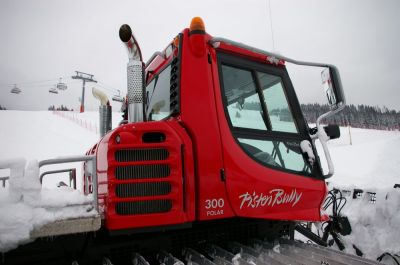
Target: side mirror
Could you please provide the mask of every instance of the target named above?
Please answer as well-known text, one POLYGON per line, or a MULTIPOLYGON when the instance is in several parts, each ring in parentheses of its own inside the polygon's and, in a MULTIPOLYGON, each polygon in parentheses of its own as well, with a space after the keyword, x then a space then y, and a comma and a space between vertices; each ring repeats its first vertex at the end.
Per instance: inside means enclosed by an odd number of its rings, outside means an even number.
POLYGON ((338 125, 334 124, 330 124, 326 126, 324 126, 324 130, 328 137, 332 140, 332 139, 336 139, 340 137, 340 129, 338 125))
POLYGON ((345 105, 345 97, 343 91, 340 77, 338 69, 334 66, 330 65, 321 72, 321 76, 323 87, 324 89, 330 106, 335 109, 339 107, 341 105, 345 105))

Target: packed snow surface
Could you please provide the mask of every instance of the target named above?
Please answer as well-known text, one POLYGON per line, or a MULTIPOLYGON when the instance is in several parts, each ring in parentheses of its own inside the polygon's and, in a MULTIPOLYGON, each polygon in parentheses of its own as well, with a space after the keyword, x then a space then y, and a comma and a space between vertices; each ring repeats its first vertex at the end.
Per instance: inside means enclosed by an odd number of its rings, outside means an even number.
MULTIPOLYGON (((82 114, 71 112, 55 114, 49 111, 30 112, 22 111, 0 111, 0 163, 17 162, 24 165, 22 171, 0 170, 0 177, 13 175, 17 177, 15 182, 9 181, 3 189, 0 183, 0 251, 6 251, 29 240, 29 233, 32 229, 61 218, 68 218, 93 214, 93 212, 84 207, 79 210, 62 206, 90 202, 91 198, 83 196, 81 192, 67 187, 56 188, 56 184, 61 180, 67 182, 66 174, 45 178, 43 188, 37 181, 38 172, 37 161, 69 155, 82 155, 94 145, 99 138, 98 131, 98 112, 90 112, 82 114), (29 179, 31 184, 21 185, 24 181, 29 179), (30 161, 26 166, 25 161, 30 161)), ((393 185, 400 182, 400 133, 396 131, 384 131, 347 128, 341 128, 341 138, 328 142, 335 169, 335 175, 329 179, 330 186, 350 190, 356 187, 376 193, 376 203, 371 203, 366 199, 354 200, 348 197, 348 202, 342 212, 348 215, 354 232, 343 240, 348 244, 355 244, 363 250, 367 257, 374 259, 383 252, 400 253, 400 189, 394 189, 393 185)), ((120 113, 113 113, 113 128, 120 122, 120 113)), ((326 169, 326 164, 323 153, 319 148, 320 158, 326 169)), ((74 164, 78 171, 78 177, 80 168, 79 164, 74 164)), ((78 182, 78 189, 81 189, 81 183, 78 182)), ((60 167, 48 167, 51 169, 60 167)))

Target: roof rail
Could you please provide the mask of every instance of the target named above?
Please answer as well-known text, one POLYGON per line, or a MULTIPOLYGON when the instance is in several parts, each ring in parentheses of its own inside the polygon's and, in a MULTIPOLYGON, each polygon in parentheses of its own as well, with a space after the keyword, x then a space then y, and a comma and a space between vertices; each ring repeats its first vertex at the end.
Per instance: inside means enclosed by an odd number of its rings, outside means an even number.
POLYGON ((239 47, 257 53, 265 55, 271 57, 275 57, 276 59, 280 59, 285 61, 288 62, 299 65, 311 66, 324 67, 332 67, 333 65, 321 63, 307 62, 303 61, 299 61, 285 57, 281 55, 270 52, 253 47, 249 46, 245 44, 233 41, 228 39, 217 37, 213 38, 208 42, 215 48, 219 47, 218 46, 218 43, 221 42, 231 45, 239 47))

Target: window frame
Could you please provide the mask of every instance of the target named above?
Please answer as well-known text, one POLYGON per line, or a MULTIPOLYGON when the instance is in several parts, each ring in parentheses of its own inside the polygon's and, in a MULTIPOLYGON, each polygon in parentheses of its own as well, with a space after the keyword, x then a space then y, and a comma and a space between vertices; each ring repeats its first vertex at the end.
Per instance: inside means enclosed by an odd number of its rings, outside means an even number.
MULTIPOLYGON (((303 140, 312 141, 308 133, 309 129, 302 113, 298 99, 286 68, 281 66, 275 66, 254 61, 241 57, 219 51, 217 53, 217 64, 219 76, 219 82, 223 104, 225 117, 230 129, 232 136, 241 149, 253 160, 266 167, 305 177, 309 177, 319 179, 324 179, 318 157, 310 174, 268 164, 256 159, 249 151, 244 148, 238 138, 253 140, 261 140, 273 142, 291 141, 300 143, 303 140), (263 119, 267 129, 265 130, 237 127, 233 126, 232 122, 229 115, 228 104, 225 94, 224 82, 223 78, 222 65, 250 71, 254 80, 256 88, 256 92, 259 97, 263 114, 263 119), (263 92, 257 72, 278 76, 281 78, 283 90, 287 100, 288 106, 293 118, 293 121, 297 129, 297 133, 290 132, 274 131, 271 128, 271 123, 266 102, 264 98, 263 92)), ((314 154, 318 155, 314 146, 313 146, 314 154)))

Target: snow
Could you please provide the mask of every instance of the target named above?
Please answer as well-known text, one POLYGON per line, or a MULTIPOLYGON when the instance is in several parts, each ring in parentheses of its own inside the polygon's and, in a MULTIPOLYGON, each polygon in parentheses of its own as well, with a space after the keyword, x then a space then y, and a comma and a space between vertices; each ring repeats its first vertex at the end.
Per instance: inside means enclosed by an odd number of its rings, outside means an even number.
POLYGON ((56 190, 43 189, 37 193, 36 200, 32 201, 31 198, 25 197, 26 199, 16 202, 9 197, 9 191, 1 191, 0 196, 0 252, 5 252, 15 248, 19 245, 31 241, 30 234, 34 229, 38 229, 44 225, 58 220, 71 219, 81 217, 88 217, 97 215, 97 213, 89 203, 94 199, 90 196, 85 196, 81 193, 68 187, 61 187, 56 190), (75 204, 68 207, 64 207, 70 203, 75 204))
MULTIPOLYGON (((335 168, 335 175, 327 180, 340 186, 347 185, 353 185, 361 189, 376 188, 387 189, 385 188, 393 187, 395 183, 400 183, 400 131, 385 131, 351 128, 349 134, 349 128, 341 128, 341 138, 327 142, 335 168), (351 137, 352 145, 350 145, 350 133, 351 137)), ((324 154, 319 150, 319 155, 324 154)), ((326 162, 321 157, 322 163, 326 162)))
POLYGON ((31 240, 30 233, 44 225, 58 220, 94 216, 98 214, 91 205, 93 198, 92 196, 84 196, 81 192, 68 187, 62 187, 55 189, 42 188, 39 179, 39 165, 36 160, 32 160, 26 167, 23 159, 18 159, 14 160, 9 160, 5 163, 0 161, 0 167, 11 166, 9 188, 3 188, 0 193, 0 251, 5 252, 31 240))
MULTIPOLYGON (((61 180, 68 183, 65 173, 46 177, 42 188, 38 180, 39 169, 37 161, 69 155, 82 155, 98 141, 99 137, 96 130, 98 123, 98 112, 79 113, 73 112, 63 112, 60 116, 48 111, 29 112, 25 111, 0 111, 0 168, 6 165, 16 164, 17 166, 5 171, 0 169, 0 177, 13 175, 5 188, 0 185, 0 251, 6 251, 28 241, 30 231, 54 220, 96 214, 89 209, 92 198, 83 196, 81 192, 81 183, 78 182, 78 190, 73 190, 67 187, 56 188, 56 184, 61 180), (85 206, 75 206, 82 203, 85 206)), ((384 131, 349 128, 341 128, 341 138, 327 142, 336 171, 334 176, 328 180, 331 186, 350 190, 359 188, 377 193, 376 204, 369 203, 366 198, 355 200, 348 198, 348 202, 342 212, 348 215, 353 229, 352 234, 344 238, 347 245, 354 243, 370 258, 374 259, 383 252, 400 253, 400 189, 393 189, 393 185, 400 182, 400 133, 396 131, 384 131)), ((248 122, 258 122, 258 117, 248 117, 242 112, 238 116, 235 111, 231 117, 244 119, 248 122)), ((68 165, 62 165, 58 167, 47 166, 46 170, 70 167, 76 167, 79 177, 81 168, 79 163, 68 165)), ((113 113, 113 128, 121 119, 121 113, 113 113)), ((319 146, 319 156, 326 169, 326 163, 322 150, 319 146)), ((351 252, 351 246, 346 249, 351 252)))
MULTIPOLYGON (((92 196, 84 196, 81 191, 65 187, 56 188, 56 184, 61 180, 66 181, 65 174, 45 179, 43 188, 39 180, 39 168, 37 159, 41 160, 70 155, 83 155, 100 137, 87 126, 89 121, 95 123, 95 113, 80 115, 76 113, 68 113, 69 117, 78 116, 75 120, 58 116, 48 111, 36 112, 14 111, 0 111, 0 124, 4 125, 0 128, 0 168, 9 168, 9 171, 0 171, 1 177, 10 177, 6 187, 0 187, 0 252, 5 252, 31 240, 30 233, 44 225, 59 220, 82 217, 88 217, 98 215, 91 204, 93 200, 92 196), (26 166, 26 160, 30 162, 26 166), (22 157, 14 159, 12 157, 22 157)), ((76 163, 67 167, 77 167, 77 175, 80 175, 81 167, 76 163)), ((46 169, 65 168, 66 165, 45 167, 46 169)))
MULTIPOLYGON (((400 254, 400 189, 394 189, 394 184, 400 183, 400 131, 384 131, 342 127, 340 138, 327 142, 335 169, 335 175, 326 181, 330 182, 329 187, 352 191, 356 188, 364 190, 362 198, 354 199, 350 193, 347 198, 347 203, 341 213, 348 217, 352 228, 352 233, 342 238, 346 246, 345 252, 355 254, 353 243, 362 251, 366 257, 374 260, 385 252, 396 254, 400 254), (371 203, 368 192, 376 193, 376 203, 371 203)), ((322 147, 318 148, 323 166, 326 167, 326 162, 322 155, 322 147)))
POLYGON ((376 189, 376 204, 369 201, 367 196, 363 196, 363 198, 354 200, 348 198, 348 204, 343 209, 342 213, 348 217, 352 227, 352 233, 343 238, 347 245, 347 250, 352 250, 351 244, 354 244, 364 252, 368 258, 375 259, 384 252, 399 254, 400 250, 400 191, 392 188, 376 189))

